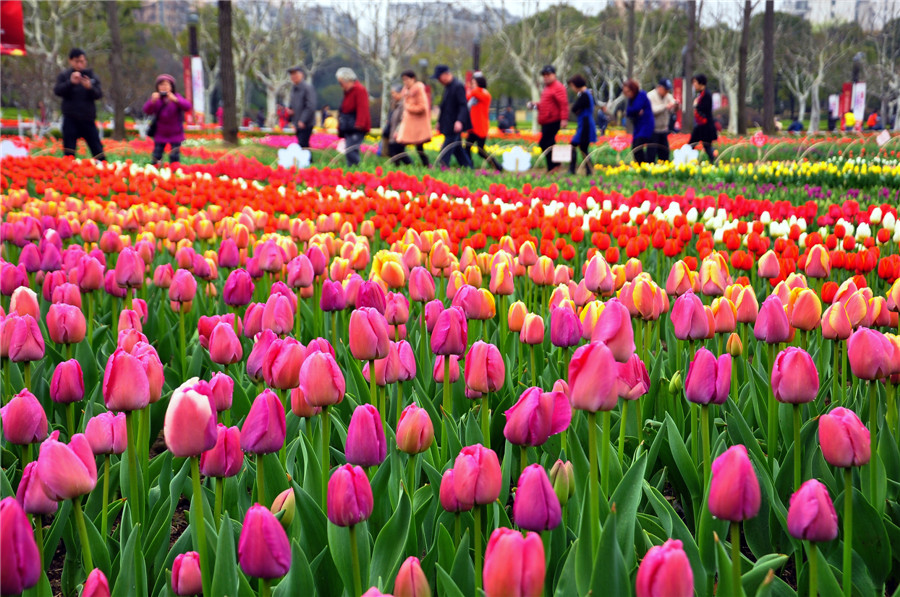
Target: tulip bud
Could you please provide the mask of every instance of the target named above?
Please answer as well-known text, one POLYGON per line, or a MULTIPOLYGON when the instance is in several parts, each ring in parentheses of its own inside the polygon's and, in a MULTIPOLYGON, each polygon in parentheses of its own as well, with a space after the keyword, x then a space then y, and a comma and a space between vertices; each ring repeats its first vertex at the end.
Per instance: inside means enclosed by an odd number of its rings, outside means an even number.
POLYGON ((516 301, 510 305, 508 312, 508 327, 511 332, 518 333, 522 330, 527 313, 528 313, 527 308, 524 303, 520 301, 516 301))
POLYGON ((524 469, 519 479, 513 507, 513 520, 520 528, 537 532, 551 530, 557 527, 561 521, 561 511, 560 502, 556 495, 545 470, 540 464, 531 464, 524 469))
POLYGON ((58 502, 48 496, 43 484, 39 478, 37 470, 37 462, 32 461, 25 466, 16 494, 16 499, 27 514, 38 515, 52 515, 58 510, 58 502))
POLYGON ((109 358, 104 372, 103 387, 103 394, 106 407, 110 410, 120 412, 139 410, 150 404, 150 384, 147 373, 141 361, 118 347, 109 358))
POLYGON ((193 378, 175 389, 167 407, 164 423, 164 438, 168 449, 176 457, 193 457, 213 448, 216 444, 217 439, 215 406, 210 395, 208 384, 193 378))
POLYGON ((108 581, 103 572, 99 569, 94 569, 88 576, 85 583, 80 597, 110 597, 110 591, 108 581))
POLYGON ((685 399, 700 405, 717 404, 723 404, 727 398, 730 391, 732 362, 730 354, 723 354, 717 359, 712 352, 704 348, 699 348, 689 367, 685 385, 685 399))
POLYGON ((736 333, 731 333, 728 338, 726 344, 726 352, 733 357, 740 357, 743 353, 743 345, 740 336, 736 333))
POLYGON ((810 479, 802 484, 798 490, 791 497, 787 517, 787 524, 790 535, 795 538, 815 542, 826 542, 835 539, 838 533, 838 521, 833 503, 824 484, 815 479, 810 479))
POLYGON ((354 310, 351 314, 349 325, 349 344, 352 355, 358 360, 368 361, 385 358, 389 350, 389 342, 387 330, 387 321, 381 313, 370 307, 361 307, 354 310))
POLYGON ((571 462, 564 462, 558 459, 554 464, 550 471, 550 482, 559 501, 560 505, 564 507, 575 492, 575 483, 574 468, 571 462))
POLYGON ((293 488, 288 488, 279 494, 274 500, 270 509, 271 513, 276 515, 280 512, 284 512, 280 519, 281 526, 288 530, 293 520, 296 510, 296 500, 293 488))
POLYGON ((756 339, 771 344, 775 344, 788 341, 790 337, 791 330, 783 304, 779 297, 773 294, 766 298, 761 307, 754 326, 754 335, 756 339))
POLYGON ((283 447, 286 435, 286 422, 284 409, 277 395, 270 390, 266 389, 256 397, 246 418, 241 428, 240 441, 242 449, 246 452, 259 455, 277 452, 283 447))
POLYGON ((464 355, 467 347, 467 325, 464 313, 459 307, 450 307, 439 314, 431 336, 431 350, 436 355, 464 355))
POLYGON ((555 346, 563 348, 567 348, 578 345, 581 339, 582 331, 582 325, 577 315, 568 309, 558 308, 554 308, 551 312, 551 343, 555 346))
POLYGON ((473 344, 465 359, 465 380, 467 387, 482 393, 496 392, 503 386, 505 379, 505 363, 496 345, 486 343, 479 340, 473 344))
POLYGON ((775 398, 780 402, 792 404, 800 404, 810 402, 814 400, 819 389, 819 379, 817 370, 811 356, 801 348, 789 347, 779 353, 775 360, 771 376, 771 382, 775 398))
POLYGON ((471 510, 474 504, 472 503, 460 502, 457 498, 455 491, 454 471, 452 468, 445 471, 442 477, 439 493, 440 502, 443 509, 449 512, 458 512, 471 510))
POLYGON ((322 293, 319 305, 322 311, 327 312, 341 311, 346 308, 347 303, 343 286, 339 281, 326 280, 323 285, 322 289, 322 293))
POLYGON ((57 441, 58 432, 55 433, 41 446, 37 472, 50 498, 57 500, 73 499, 90 492, 95 487, 97 480, 97 471, 94 455, 84 434, 74 434, 68 445, 57 441))
POLYGON ((173 593, 179 596, 186 596, 202 594, 202 583, 199 556, 197 552, 192 551, 177 555, 173 563, 172 570, 171 584, 173 593))
POLYGON ((24 389, 13 397, 10 401, 0 409, 0 418, 2 418, 3 436, 7 442, 18 445, 24 445, 41 442, 48 436, 48 422, 45 411, 35 396, 28 389, 24 389))
POLYGON ((240 430, 236 427, 227 427, 221 423, 216 426, 216 440, 214 446, 201 454, 200 465, 200 471, 204 476, 222 478, 232 477, 240 472, 244 459, 240 441, 240 430))
POLYGON ((22 508, 13 497, 8 497, 0 500, 0 550, 4 554, 0 562, 0 595, 17 595, 37 584, 41 576, 40 554, 33 535, 32 526, 22 508))
POLYGON ((59 303, 51 305, 48 311, 46 320, 48 333, 52 341, 57 344, 76 344, 84 340, 86 333, 86 320, 80 308, 66 304, 59 303))
POLYGON ((618 367, 612 351, 603 342, 592 342, 577 349, 570 360, 568 372, 569 397, 573 408, 593 412, 611 410, 618 404, 618 367))
POLYGON ((54 371, 51 381, 50 388, 50 397, 53 402, 62 403, 68 403, 80 401, 84 398, 84 385, 82 369, 79 363, 76 359, 71 359, 58 364, 54 371))
POLYGON ((728 449, 712 463, 708 505, 709 509, 714 517, 733 522, 739 522, 756 516, 760 506, 760 492, 758 480, 749 459, 746 447, 739 444, 728 449))
POLYGON ((246 270, 242 269, 235 269, 227 277, 223 290, 223 299, 226 305, 237 307, 249 304, 252 299, 255 288, 252 278, 246 270))
POLYGON ((683 382, 680 370, 675 372, 675 373, 670 380, 668 389, 671 394, 676 395, 682 390, 683 386, 683 382))
POLYGON ((850 368, 854 376, 862 380, 873 380, 887 378, 892 372, 891 357, 893 353, 893 347, 890 341, 880 332, 867 328, 859 328, 847 339, 847 351, 850 368))
POLYGON ((36 320, 40 318, 40 308, 38 301, 37 294, 27 286, 20 286, 13 291, 10 303, 10 313, 15 312, 20 316, 29 315, 36 320))
POLYGON ((842 468, 848 468, 852 466, 863 466, 869 462, 871 454, 870 432, 853 411, 839 407, 819 417, 818 434, 823 457, 830 465, 842 468))
POLYGON ((709 334, 709 321, 700 298, 692 292, 688 292, 676 298, 670 314, 676 338, 680 340, 697 340, 706 338, 709 334))
POLYGON ((95 455, 106 454, 123 454, 127 446, 127 432, 126 417, 124 413, 115 414, 109 411, 96 415, 87 421, 84 432, 92 451, 95 455))
POLYGON ((337 468, 328 482, 327 497, 327 517, 334 525, 346 527, 355 525, 370 518, 374 505, 374 501, 369 481, 363 468, 346 464, 337 468))
POLYGON ((223 365, 228 365, 242 361, 243 351, 242 346, 234 331, 233 326, 227 323, 220 322, 213 329, 209 338, 209 346, 210 358, 212 362, 223 365))
POLYGON ((380 415, 377 409, 370 404, 361 404, 354 411, 347 429, 347 435, 345 449, 346 458, 348 463, 364 467, 368 467, 381 464, 385 460, 387 447, 380 415))
POLYGON ((410 557, 401 565, 394 584, 394 597, 431 597, 432 593, 424 572, 421 567, 419 559, 415 557, 410 557))
POLYGON ((262 369, 263 378, 270 387, 283 390, 298 387, 300 370, 304 361, 305 347, 296 340, 289 337, 283 340, 275 338, 269 346, 263 358, 262 369))
POLYGON ((246 513, 238 544, 238 562, 245 575, 266 579, 274 579, 285 575, 289 570, 291 562, 291 548, 284 529, 275 517, 265 506, 254 504, 246 513))
POLYGON ((302 365, 299 372, 299 388, 303 395, 305 402, 314 407, 325 407, 340 403, 343 399, 346 386, 344 376, 331 353, 325 352, 317 352, 307 356, 302 365))
POLYGON ((427 411, 415 404, 411 404, 402 411, 397 425, 396 438, 398 449, 406 454, 419 454, 429 449, 434 439, 434 428, 427 411))
POLYGON ((500 597, 510 595, 521 597, 541 597, 544 589, 546 561, 542 540, 537 533, 529 532, 523 537, 520 532, 508 528, 502 527, 493 531, 487 544, 484 562, 483 577, 483 584, 486 597, 500 597))
POLYGON ((502 474, 496 453, 480 444, 464 447, 456 458, 454 466, 454 489, 458 503, 471 503, 482 505, 494 502, 499 496, 502 474))
POLYGON ((234 384, 234 380, 228 375, 222 372, 218 372, 213 375, 208 383, 214 403, 217 412, 222 412, 230 409, 232 405, 234 384))
POLYGON ((639 567, 636 582, 636 597, 692 597, 694 593, 693 572, 688 558, 682 547, 681 540, 668 539, 663 545, 651 547, 646 554, 639 567))

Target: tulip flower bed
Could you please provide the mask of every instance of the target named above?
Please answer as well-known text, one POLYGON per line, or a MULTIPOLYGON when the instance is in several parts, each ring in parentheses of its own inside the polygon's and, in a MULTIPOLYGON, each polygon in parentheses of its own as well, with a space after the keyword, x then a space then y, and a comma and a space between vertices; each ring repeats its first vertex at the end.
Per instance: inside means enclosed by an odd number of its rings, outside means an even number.
POLYGON ((397 172, 273 169, 243 156, 187 165, 174 173, 125 162, 102 164, 45 156, 4 160, 0 188, 0 386, 2 430, 0 490, 0 592, 4 595, 479 596, 600 595, 648 597, 771 595, 898 595, 900 576, 900 335, 900 237, 895 200, 877 193, 863 203, 803 195, 802 201, 753 199, 726 187, 711 194, 642 189, 629 194, 601 186, 580 192, 556 187, 466 186, 397 172))

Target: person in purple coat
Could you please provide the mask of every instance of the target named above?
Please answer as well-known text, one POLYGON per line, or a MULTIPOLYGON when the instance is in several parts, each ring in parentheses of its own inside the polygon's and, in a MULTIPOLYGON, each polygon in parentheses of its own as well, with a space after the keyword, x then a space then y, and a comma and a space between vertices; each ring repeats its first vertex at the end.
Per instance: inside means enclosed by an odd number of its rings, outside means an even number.
POLYGON ((170 146, 169 159, 170 163, 180 163, 180 146, 184 139, 184 113, 192 109, 191 103, 175 91, 175 79, 169 74, 160 74, 156 80, 156 90, 144 105, 143 110, 145 114, 154 116, 154 124, 148 132, 155 142, 152 154, 154 167, 160 164, 167 143, 170 146))

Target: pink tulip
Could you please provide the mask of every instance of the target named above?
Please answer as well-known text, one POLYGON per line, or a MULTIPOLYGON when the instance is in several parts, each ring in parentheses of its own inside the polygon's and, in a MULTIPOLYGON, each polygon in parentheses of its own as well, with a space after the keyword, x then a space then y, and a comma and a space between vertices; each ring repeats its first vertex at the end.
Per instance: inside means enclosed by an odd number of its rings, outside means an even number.
POLYGON ((37 321, 40 317, 40 307, 38 301, 37 294, 27 286, 20 286, 13 291, 10 303, 10 313, 15 312, 20 316, 29 315, 37 321))
POLYGON ((42 406, 35 396, 28 389, 24 389, 12 397, 8 403, 0 409, 0 418, 2 418, 3 436, 7 442, 18 445, 25 445, 40 442, 48 437, 48 422, 46 414, 42 406))
MULTIPOLYGON (((223 300, 227 306, 239 307, 249 304, 252 298, 255 287, 252 278, 246 270, 242 269, 235 269, 227 277, 223 290, 223 300)), ((224 266, 220 260, 220 266, 224 266)))
POLYGON ((234 380, 229 376, 220 372, 216 372, 209 381, 209 386, 215 406, 217 412, 221 412, 231 409, 233 397, 234 380))
POLYGON ((370 307, 362 307, 354 310, 351 314, 349 325, 349 346, 352 354, 357 360, 368 361, 385 358, 389 350, 389 342, 387 330, 387 322, 383 315, 375 309, 370 307))
POLYGON ((169 289, 174 278, 174 271, 171 264, 166 263, 158 266, 154 269, 153 280, 153 286, 164 289, 169 289))
POLYGON ((592 332, 592 342, 604 342, 611 351, 616 361, 622 363, 627 362, 635 350, 634 334, 630 316, 627 309, 620 301, 613 299, 606 303, 592 332))
POLYGON ((222 478, 232 477, 240 472, 245 457, 241 448, 241 435, 237 426, 227 427, 221 423, 216 426, 216 438, 214 446, 201 454, 200 465, 200 471, 204 476, 222 478))
POLYGON ((124 413, 115 414, 109 411, 96 415, 87 421, 84 434, 92 451, 95 455, 106 454, 114 454, 118 455, 124 453, 127 446, 127 432, 126 417, 124 413))
POLYGON ((531 313, 526 313, 523 325, 519 334, 519 341, 524 344, 535 345, 543 343, 545 330, 543 318, 539 315, 531 313))
POLYGON ((544 590, 546 561, 543 544, 538 533, 529 532, 523 537, 521 533, 505 527, 501 527, 493 531, 487 544, 484 562, 483 577, 483 584, 486 597, 540 597, 544 590))
POLYGON ((774 294, 766 298, 761 307, 754 326, 754 335, 756 339, 771 344, 775 344, 788 341, 791 333, 790 326, 782 301, 774 294))
POLYGON ((771 382, 775 398, 780 402, 792 404, 800 404, 810 402, 815 399, 819 389, 819 380, 818 373, 812 358, 804 349, 789 347, 779 353, 775 360, 771 376, 771 382))
POLYGON ((795 538, 815 542, 826 542, 835 539, 838 534, 838 521, 833 503, 824 484, 815 479, 810 479, 802 484, 797 492, 791 496, 787 517, 787 525, 790 535, 795 538))
POLYGON ((150 383, 145 368, 139 359, 127 353, 122 348, 117 348, 109 358, 104 372, 103 387, 103 394, 106 407, 110 410, 120 412, 139 410, 147 406, 150 402, 150 383))
POLYGON ((356 406, 347 429, 347 435, 345 449, 346 458, 348 463, 364 467, 369 467, 381 464, 386 457, 387 447, 381 418, 377 409, 369 403, 356 406))
POLYGON ((852 466, 863 466, 870 461, 871 453, 870 432, 853 411, 842 407, 838 407, 819 417, 818 435, 823 457, 830 465, 841 468, 848 468, 852 466))
POLYGON ((194 300, 197 290, 197 282, 193 275, 188 270, 180 269, 175 272, 168 290, 168 295, 170 302, 181 303, 190 303, 194 300))
POLYGON ((429 272, 424 268, 420 266, 412 269, 410 273, 408 285, 409 289, 410 299, 416 302, 426 303, 435 299, 435 283, 433 278, 429 272))
POLYGON ((439 314, 431 336, 431 350, 436 355, 464 355, 467 347, 467 324, 463 311, 457 307, 450 307, 439 314))
POLYGON ((57 501, 49 497, 38 475, 37 468, 37 462, 29 462, 24 469, 16 493, 16 499, 27 514, 38 515, 53 515, 59 507, 57 501))
POLYGON ((409 557, 404 562, 400 568, 394 583, 394 593, 395 597, 431 597, 432 593, 425 574, 421 567, 419 559, 415 557, 409 557))
POLYGON ((513 520, 518 527, 526 530, 539 532, 551 530, 559 526, 561 519, 561 506, 543 466, 539 464, 533 464, 526 467, 519 478, 517 490, 513 507, 513 520))
POLYGON ((293 288, 302 288, 311 287, 314 281, 315 275, 312 264, 309 259, 305 254, 300 254, 289 262, 287 267, 288 281, 288 285, 293 288))
POLYGON ((680 340, 698 340, 706 338, 710 334, 709 322, 700 298, 692 292, 688 292, 678 297, 675 301, 670 314, 670 318, 673 324, 675 337, 680 340))
POLYGON ((273 340, 266 353, 263 360, 262 370, 263 378, 270 387, 283 390, 298 387, 300 370, 305 356, 305 347, 296 340, 289 337, 283 340, 279 339, 273 340))
POLYGON ((28 362, 37 361, 43 358, 45 350, 44 340, 37 322, 32 316, 27 314, 13 319, 11 334, 8 345, 8 357, 13 362, 28 362))
POLYGON ((465 357, 465 381, 468 388, 483 393, 496 392, 501 389, 505 381, 505 363, 498 349, 495 345, 476 340, 465 357))
POLYGON ((13 497, 7 497, 0 501, 0 556, 0 595, 17 595, 37 584, 41 576, 41 557, 32 530, 32 526, 21 507, 13 497))
POLYGON ((649 390, 650 386, 650 378, 646 367, 642 360, 634 353, 627 363, 617 363, 618 367, 618 394, 620 398, 631 400, 635 400, 646 394, 649 390))
POLYGON ((228 365, 242 361, 243 351, 242 346, 234 331, 233 326, 226 323, 219 322, 213 329, 210 335, 209 346, 210 358, 212 362, 223 365, 228 365))
POLYGON ((143 285, 145 263, 134 249, 127 247, 119 253, 114 271, 116 284, 121 288, 139 288, 143 285))
POLYGON ((40 450, 37 473, 51 499, 60 500, 73 499, 94 490, 97 480, 97 471, 94 455, 87 439, 83 434, 74 434, 68 445, 57 441, 58 432, 54 432, 42 445, 40 450))
POLYGON ((390 325, 397 325, 406 324, 409 319, 409 301, 403 294, 391 292, 386 295, 385 317, 390 325))
POLYGON ((569 398, 574 408, 591 412, 611 410, 618 404, 618 367, 612 351, 603 342, 592 342, 577 349, 569 363, 568 374, 569 398))
POLYGON ((263 379, 263 363, 270 347, 277 337, 271 330, 263 330, 255 336, 253 346, 247 360, 246 370, 248 375, 252 381, 257 382, 263 379))
POLYGON ((241 428, 240 441, 242 449, 246 452, 259 455, 277 452, 283 447, 286 435, 286 423, 284 407, 275 393, 267 389, 257 396, 241 428))
POLYGON ((758 480, 749 459, 746 447, 739 444, 728 449, 712 462, 708 506, 710 511, 714 517, 733 522, 739 522, 756 516, 760 506, 760 490, 758 480))
POLYGON ((459 357, 456 355, 444 356, 440 356, 435 357, 435 362, 433 368, 433 378, 436 383, 442 384, 445 378, 444 373, 444 358, 450 358, 450 365, 449 369, 450 377, 449 379, 450 383, 455 383, 460 378, 459 357))
POLYGON ((186 596, 202 594, 202 584, 199 553, 192 551, 176 555, 172 566, 171 585, 173 594, 180 596, 186 596))
POLYGON ((303 418, 311 418, 321 413, 322 407, 313 405, 309 403, 302 389, 299 387, 291 389, 290 396, 291 411, 298 417, 303 418))
POLYGON ((859 379, 868 381, 886 378, 892 373, 893 344, 880 332, 867 328, 859 328, 847 339, 847 351, 850 368, 854 376, 859 379))
POLYGON ((328 482, 327 495, 327 517, 335 525, 345 527, 355 525, 366 520, 371 516, 374 505, 374 499, 369 481, 363 469, 346 463, 335 470, 328 482))
POLYGON ((320 309, 325 312, 341 311, 345 309, 347 305, 344 289, 342 284, 337 281, 325 280, 322 287, 322 293, 320 301, 320 309))
POLYGON ((215 446, 217 438, 216 425, 216 411, 207 382, 197 382, 195 378, 184 383, 173 392, 166 411, 163 430, 167 448, 176 457, 189 457, 198 456, 203 452, 211 449, 215 446))
POLYGON ((551 343, 555 346, 563 348, 567 348, 577 346, 581 340, 582 332, 582 325, 577 315, 569 309, 559 308, 554 308, 551 312, 551 343))
POLYGON ((522 446, 539 446, 544 444, 550 436, 560 433, 568 428, 571 421, 572 409, 568 399, 564 393, 555 391, 543 393, 540 387, 531 387, 524 391, 517 402, 505 412, 507 422, 504 428, 504 435, 511 444, 522 446))
POLYGON ((636 584, 636 597, 692 597, 694 593, 693 573, 690 562, 682 547, 681 540, 669 539, 664 544, 651 547, 644 557, 638 569, 636 584))
POLYGON ((279 294, 271 294, 267 300, 263 309, 261 324, 263 329, 268 329, 273 331, 277 335, 283 335, 291 332, 294 325, 294 315, 290 300, 284 296, 279 294))
POLYGON ((716 358, 712 352, 704 348, 699 348, 696 353, 694 358, 689 367, 684 389, 686 399, 697 404, 705 405, 712 404, 724 404, 730 393, 732 362, 730 354, 724 354, 716 358))
POLYGON ((439 497, 442 508, 449 512, 458 512, 471 510, 474 506, 474 502, 460 502, 457 498, 455 491, 455 480, 454 470, 451 468, 444 472, 439 489, 439 497))
POLYGON ((289 572, 291 561, 291 548, 285 531, 275 516, 264 505, 254 504, 246 513, 238 544, 238 562, 243 572, 249 576, 267 579, 279 578, 289 572))
POLYGON ((496 453, 480 444, 464 447, 456 458, 454 466, 454 489, 458 503, 472 503, 480 505, 492 503, 499 497, 502 474, 496 453))
POLYGON ((325 407, 340 403, 343 399, 346 387, 344 376, 332 355, 327 352, 317 352, 307 356, 299 372, 299 387, 307 403, 315 407, 325 407))
POLYGON ((152 404, 156 402, 161 398, 164 381, 164 372, 163 367, 155 348, 146 342, 140 341, 133 345, 131 351, 131 355, 137 359, 141 364, 147 377, 149 390, 149 403, 152 404))
POLYGON ((80 597, 110 597, 110 590, 107 578, 99 568, 95 568, 88 576, 85 583, 80 597))
POLYGON ((425 313, 426 329, 429 334, 432 333, 437 323, 438 318, 445 308, 440 300, 432 300, 425 304, 424 309, 425 313))
POLYGON ((427 411, 414 404, 410 404, 401 412, 396 431, 396 440, 399 451, 409 454, 418 454, 427 450, 434 441, 434 428, 427 411))

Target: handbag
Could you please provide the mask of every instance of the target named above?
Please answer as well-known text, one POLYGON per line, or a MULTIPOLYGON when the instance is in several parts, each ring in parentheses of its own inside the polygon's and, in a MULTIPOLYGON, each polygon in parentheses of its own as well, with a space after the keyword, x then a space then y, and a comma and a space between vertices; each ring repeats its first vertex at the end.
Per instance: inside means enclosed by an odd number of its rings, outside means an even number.
POLYGON ((355 114, 349 113, 339 112, 338 117, 338 132, 340 137, 344 137, 349 134, 350 134, 355 130, 356 116, 355 114))
POLYGON ((158 118, 158 114, 154 114, 148 127, 146 133, 147 136, 151 138, 155 136, 157 130, 158 118))

